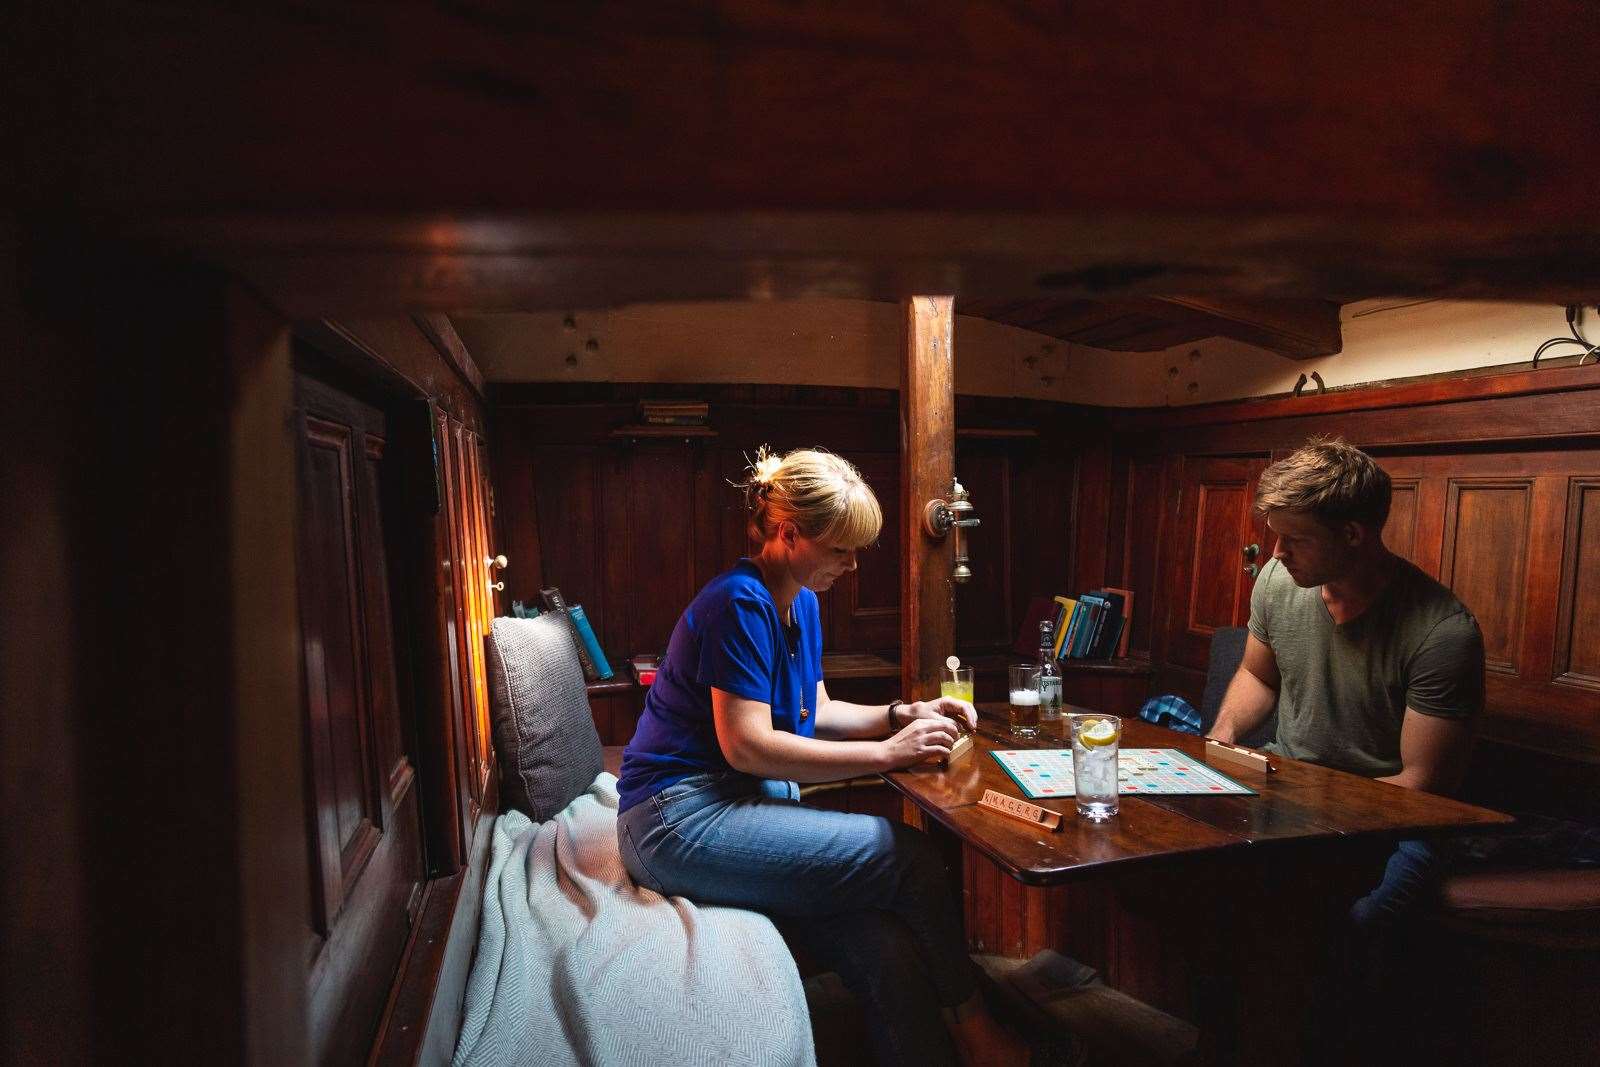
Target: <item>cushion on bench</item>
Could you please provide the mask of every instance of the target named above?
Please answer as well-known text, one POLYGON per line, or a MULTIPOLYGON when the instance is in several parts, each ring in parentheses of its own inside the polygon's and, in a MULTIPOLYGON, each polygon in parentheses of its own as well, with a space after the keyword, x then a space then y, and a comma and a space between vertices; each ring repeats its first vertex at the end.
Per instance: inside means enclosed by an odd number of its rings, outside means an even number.
POLYGON ((601 745, 587 700, 584 678, 568 623, 562 615, 548 614, 533 619, 495 618, 486 639, 493 735, 501 770, 502 805, 519 809, 536 822, 544 822, 559 813, 588 788, 603 768, 601 745))
POLYGON ((1472 872, 1447 878, 1441 887, 1440 912, 1454 927, 1471 929, 1500 939, 1571 947, 1600 946, 1600 869, 1559 869, 1521 868, 1472 872))

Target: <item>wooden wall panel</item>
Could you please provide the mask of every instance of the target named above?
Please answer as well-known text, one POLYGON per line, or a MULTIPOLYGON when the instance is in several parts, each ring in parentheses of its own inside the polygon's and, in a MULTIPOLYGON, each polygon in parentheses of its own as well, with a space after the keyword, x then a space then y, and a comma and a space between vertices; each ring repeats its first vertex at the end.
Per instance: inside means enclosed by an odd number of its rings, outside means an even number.
POLYGON ((973 573, 971 580, 956 586, 956 644, 966 647, 1003 647, 1015 640, 1019 610, 1015 608, 1012 590, 1014 524, 1032 521, 1026 512, 1034 494, 1024 491, 1014 496, 1012 461, 1003 449, 965 447, 957 440, 957 476, 974 500, 984 502, 975 511, 982 525, 968 530, 969 566, 973 573))
POLYGON ((694 471, 701 453, 693 446, 644 443, 613 456, 606 467, 604 524, 589 532, 607 563, 606 596, 600 608, 604 628, 596 633, 613 648, 638 650, 664 648, 675 622, 696 591, 695 518, 697 497, 694 471))
POLYGON ((377 838, 377 790, 364 739, 370 728, 366 704, 366 657, 355 530, 352 441, 347 427, 306 418, 306 464, 300 498, 303 529, 315 535, 303 539, 301 568, 316 579, 302 583, 301 635, 306 649, 306 680, 314 827, 313 881, 317 932, 325 937, 344 900, 349 883, 370 854, 377 838))
POLYGON ((1152 646, 1158 587, 1158 565, 1162 531, 1168 508, 1165 477, 1165 465, 1159 457, 1139 457, 1129 465, 1124 543, 1124 565, 1118 587, 1129 589, 1135 596, 1129 641, 1129 653, 1149 656, 1152 646))
MULTIPOLYGON (((607 608, 601 564, 604 547, 598 535, 603 526, 599 491, 607 455, 593 448, 567 444, 537 444, 530 450, 538 526, 538 545, 541 555, 540 570, 546 583, 560 588, 569 603, 583 603, 590 617, 604 617, 607 608)), ((521 472, 507 472, 514 481, 522 476, 521 472)))
POLYGON ((1449 491, 1441 580, 1474 610, 1483 633, 1487 670, 1516 675, 1520 659, 1527 552, 1529 548, 1532 480, 1516 481, 1451 479, 1449 491))
POLYGON ((1563 541, 1565 545, 1561 575, 1561 597, 1554 654, 1554 681, 1559 684, 1600 691, 1600 479, 1573 478, 1568 481, 1567 515, 1563 541))
POLYGON ((1417 479, 1392 478, 1392 500, 1390 512, 1382 533, 1385 545, 1394 553, 1420 566, 1417 538, 1418 483, 1417 479))
POLYGON ((829 650, 837 651, 893 648, 899 643, 900 599, 899 551, 901 520, 898 503, 900 496, 900 465, 897 453, 845 453, 845 457, 855 464, 878 498, 885 522, 877 543, 857 553, 857 571, 838 580, 832 594, 821 598, 828 601, 829 650))
MULTIPOLYGON (((1076 592, 1072 568, 1078 539, 1073 533, 1077 528, 1075 488, 1078 476, 1078 453, 1073 443, 1058 436, 1063 420, 1042 419, 1038 438, 1006 441, 1003 448, 1009 465, 1008 572, 1011 591, 1008 618, 1012 632, 1004 638, 1009 645, 1031 598, 1039 596, 1071 595, 1076 592)), ((997 504, 974 497, 980 520, 988 522, 997 504)), ((957 451, 958 465, 973 446, 958 435, 957 451)), ((984 555, 993 554, 992 531, 980 543, 984 555)), ((958 599, 958 638, 962 621, 958 599)))
POLYGON ((1233 573, 1239 554, 1240 518, 1249 508, 1244 482, 1231 480, 1200 484, 1196 533, 1191 549, 1193 556, 1190 602, 1187 625, 1191 632, 1207 633, 1232 625, 1238 612, 1238 581, 1217 581, 1217 575, 1233 573))
POLYGON ((1264 563, 1269 547, 1252 512, 1254 485, 1266 463, 1261 459, 1229 457, 1199 457, 1183 461, 1181 477, 1180 520, 1173 526, 1174 538, 1161 581, 1170 598, 1164 610, 1168 628, 1162 644, 1165 657, 1190 669, 1204 672, 1207 664, 1211 637, 1218 628, 1243 624, 1247 620, 1251 580, 1245 575, 1242 551, 1249 543, 1258 545, 1257 565, 1264 563))
MULTIPOLYGON (((505 580, 525 600, 532 571, 585 608, 607 653, 615 659, 663 649, 680 612, 704 582, 750 551, 743 494, 735 487, 757 445, 768 442, 777 450, 820 444, 858 465, 880 500, 886 521, 877 543, 858 554, 858 571, 841 579, 821 601, 827 651, 899 655, 899 467, 892 391, 835 388, 594 384, 565 387, 508 386, 495 391, 496 472, 502 482, 502 528, 506 542, 538 553, 531 565, 514 557, 505 580), (639 397, 684 395, 710 401, 715 439, 628 441, 612 432, 633 423, 639 397)), ((958 472, 967 484, 983 525, 973 532, 971 550, 976 579, 958 594, 958 642, 964 654, 1009 647, 1028 597, 1067 592, 1073 547, 1075 446, 1057 430, 1076 409, 1037 403, 994 403, 964 396, 958 403, 958 422, 985 436, 958 439, 958 472)))

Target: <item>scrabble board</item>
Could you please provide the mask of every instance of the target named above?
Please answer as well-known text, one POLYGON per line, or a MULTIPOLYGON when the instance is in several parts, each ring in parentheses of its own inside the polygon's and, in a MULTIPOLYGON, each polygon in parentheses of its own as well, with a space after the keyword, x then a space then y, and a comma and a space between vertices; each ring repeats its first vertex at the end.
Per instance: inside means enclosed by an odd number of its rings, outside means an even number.
MULTIPOLYGON (((1119 751, 1119 795, 1256 795, 1254 791, 1178 749, 1135 749, 1119 751)), ((1039 750, 995 750, 991 754, 1030 799, 1069 797, 1075 795, 1071 749, 1043 749, 1039 750)))

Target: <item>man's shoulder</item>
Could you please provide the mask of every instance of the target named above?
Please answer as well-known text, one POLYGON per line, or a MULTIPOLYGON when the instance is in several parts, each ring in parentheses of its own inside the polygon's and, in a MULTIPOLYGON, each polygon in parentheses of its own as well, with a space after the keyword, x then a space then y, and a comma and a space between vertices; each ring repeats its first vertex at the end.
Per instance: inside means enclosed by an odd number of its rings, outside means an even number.
POLYGON ((1477 627, 1470 610, 1451 589, 1407 560, 1397 557, 1397 571, 1395 582, 1400 595, 1398 599, 1401 610, 1417 625, 1430 629, 1440 624, 1464 627, 1477 627))
POLYGON ((1320 591, 1317 587, 1305 588, 1299 586, 1276 558, 1271 558, 1262 569, 1257 580, 1257 587, 1271 605, 1290 606, 1299 603, 1311 603, 1313 597, 1320 605, 1320 591))

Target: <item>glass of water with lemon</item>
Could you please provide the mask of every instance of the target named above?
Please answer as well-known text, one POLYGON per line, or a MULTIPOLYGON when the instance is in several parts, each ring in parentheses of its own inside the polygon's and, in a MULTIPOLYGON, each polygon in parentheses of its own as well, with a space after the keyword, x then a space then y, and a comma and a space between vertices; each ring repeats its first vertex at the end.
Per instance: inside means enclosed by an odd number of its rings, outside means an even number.
POLYGON ((1095 821, 1105 820, 1118 813, 1118 758, 1121 724, 1119 717, 1094 713, 1067 715, 1072 737, 1072 748, 1077 814, 1095 821))

